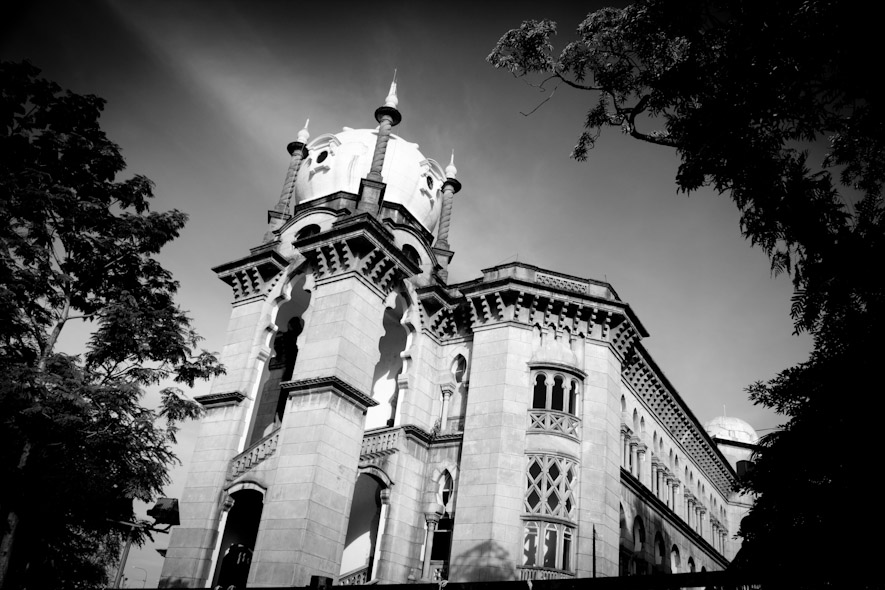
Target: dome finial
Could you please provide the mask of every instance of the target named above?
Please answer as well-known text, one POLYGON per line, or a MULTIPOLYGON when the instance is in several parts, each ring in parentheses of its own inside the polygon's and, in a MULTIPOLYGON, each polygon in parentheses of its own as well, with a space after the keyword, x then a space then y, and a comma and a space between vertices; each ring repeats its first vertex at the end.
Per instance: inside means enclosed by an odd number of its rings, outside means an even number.
POLYGON ((297 137, 297 141, 303 143, 307 143, 310 136, 308 129, 309 123, 309 117, 305 123, 304 127, 298 132, 297 137))
POLYGON ((454 150, 453 148, 450 162, 448 166, 446 167, 445 171, 446 177, 452 179, 456 178, 457 173, 457 169, 454 164, 454 150))
POLYGON ((398 104, 396 76, 397 72, 396 67, 394 71, 393 81, 391 82, 390 89, 388 95, 385 100, 384 106, 392 108, 396 108, 398 104))

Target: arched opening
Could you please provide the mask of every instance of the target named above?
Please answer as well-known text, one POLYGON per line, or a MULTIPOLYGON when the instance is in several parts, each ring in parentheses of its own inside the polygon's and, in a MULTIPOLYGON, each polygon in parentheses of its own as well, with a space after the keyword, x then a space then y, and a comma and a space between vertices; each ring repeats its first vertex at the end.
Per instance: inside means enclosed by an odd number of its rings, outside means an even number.
POLYGON ((453 361, 450 370, 454 382, 456 386, 449 408, 448 422, 446 426, 446 431, 449 432, 453 431, 458 432, 463 431, 464 422, 467 406, 467 360, 463 355, 458 354, 453 361))
POLYGON ((408 244, 402 246, 402 251, 406 258, 412 262, 417 266, 421 266, 421 260, 420 256, 415 248, 408 244))
POLYGON ((655 537, 655 546, 654 551, 655 567, 659 572, 663 571, 665 561, 665 546, 661 534, 658 532, 655 537))
POLYGON ((563 378, 560 376, 555 376, 552 390, 551 409, 559 411, 563 411, 564 395, 563 378))
POLYGON ((304 328, 304 315, 310 306, 311 292, 304 288, 306 276, 302 275, 293 281, 289 300, 281 304, 277 312, 275 320, 277 331, 272 344, 274 354, 265 365, 259 382, 258 395, 254 408, 254 418, 251 423, 246 447, 251 446, 276 429, 281 424, 288 398, 280 391, 280 383, 291 379, 298 354, 297 342, 304 328))
POLYGON ((638 410, 634 409, 632 417, 633 428, 634 434, 638 435, 640 431, 639 427, 639 423, 638 410))
POLYGON ((547 389, 546 382, 546 376, 543 374, 537 374, 533 391, 533 401, 532 405, 533 409, 546 409, 546 393, 547 389))
POLYGON ((671 549, 670 556, 670 567, 671 573, 678 573, 681 565, 680 556, 679 551, 676 545, 673 545, 671 549))
POLYGON ((578 386, 577 381, 573 380, 571 382, 571 387, 569 393, 569 407, 565 410, 574 415, 578 415, 578 407, 577 407, 579 395, 578 394, 578 386))
POLYGON ((696 572, 696 566, 694 561, 692 557, 689 557, 687 564, 688 566, 688 570, 691 574, 696 572))
POLYGON ((321 228, 316 224, 309 224, 301 229, 295 236, 295 241, 296 241, 315 235, 319 233, 321 228))
POLYGON ((253 489, 244 489, 230 494, 234 502, 228 514, 220 548, 219 558, 213 578, 212 586, 220 585, 224 588, 231 586, 245 589, 249 572, 263 506, 263 493, 253 489))
POLYGON ((380 355, 375 367, 372 396, 379 404, 367 410, 365 429, 369 429, 390 426, 394 424, 399 391, 398 378, 403 369, 403 360, 400 354, 406 349, 408 334, 404 326, 400 323, 407 306, 407 301, 401 294, 396 293, 390 306, 386 307, 383 320, 384 334, 378 344, 380 355))
POLYGON ((626 400, 624 395, 622 395, 620 399, 621 410, 622 416, 625 416, 627 411, 626 400))
POLYGON ((376 545, 381 515, 381 492, 383 487, 380 481, 374 477, 365 473, 360 473, 355 486, 340 569, 341 578, 357 576, 361 584, 371 580, 376 545))
POLYGON ((443 506, 443 511, 434 533, 431 555, 431 570, 442 572, 441 579, 447 579, 451 549, 452 538, 454 527, 454 500, 455 494, 454 481, 449 471, 445 470, 437 481, 437 502, 443 506))
POLYGON ((644 575, 648 573, 648 566, 645 554, 645 530, 643 520, 638 516, 634 519, 632 533, 632 546, 631 575, 644 575))
POLYGON ((620 505, 619 510, 620 537, 619 550, 619 576, 623 577, 630 575, 630 571, 632 554, 630 547, 631 539, 631 532, 628 527, 623 505, 620 505))

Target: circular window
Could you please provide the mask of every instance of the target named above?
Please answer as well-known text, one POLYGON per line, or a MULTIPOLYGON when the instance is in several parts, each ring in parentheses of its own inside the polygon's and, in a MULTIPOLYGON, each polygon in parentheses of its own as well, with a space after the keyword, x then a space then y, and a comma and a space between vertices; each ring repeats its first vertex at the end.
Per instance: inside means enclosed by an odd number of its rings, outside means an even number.
POLYGON ((328 156, 328 151, 324 150, 318 155, 317 159, 317 163, 323 163, 326 159, 328 156))
POLYGON ((433 178, 429 176, 427 176, 426 180, 428 188, 428 189, 433 190, 434 185, 433 178))

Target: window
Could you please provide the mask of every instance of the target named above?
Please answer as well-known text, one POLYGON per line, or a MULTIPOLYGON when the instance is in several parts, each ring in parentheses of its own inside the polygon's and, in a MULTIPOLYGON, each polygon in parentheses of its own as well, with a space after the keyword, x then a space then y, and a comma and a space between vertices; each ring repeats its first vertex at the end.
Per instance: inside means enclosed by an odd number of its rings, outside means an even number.
POLYGON ((576 466, 572 460, 550 455, 535 455, 529 457, 527 476, 527 488, 525 500, 525 511, 530 514, 550 516, 572 520, 576 520, 576 507, 574 499, 574 488, 577 479, 576 466))
POLYGON ((580 387, 578 379, 558 374, 551 376, 539 371, 535 376, 533 383, 532 409, 538 409, 553 410, 578 415, 578 402, 580 395, 580 387))
POLYGON ((572 571, 574 527, 560 523, 528 521, 525 525, 525 529, 522 565, 526 567, 540 567, 568 571, 572 571))
POLYGON ((524 509, 528 516, 525 521, 522 565, 526 567, 540 567, 565 571, 572 571, 575 526, 565 521, 575 521, 577 517, 577 507, 575 503, 575 488, 577 484, 577 467, 573 459, 550 455, 529 455, 527 469, 527 484, 524 509))

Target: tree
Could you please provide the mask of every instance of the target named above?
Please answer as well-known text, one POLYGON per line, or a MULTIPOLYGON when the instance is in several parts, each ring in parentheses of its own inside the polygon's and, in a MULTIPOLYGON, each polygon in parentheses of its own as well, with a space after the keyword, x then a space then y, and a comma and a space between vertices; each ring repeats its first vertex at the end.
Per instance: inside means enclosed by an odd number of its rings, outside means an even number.
POLYGON ((28 63, 0 63, 0 113, 6 133, 0 139, 0 430, 0 511, 5 516, 0 549, 0 587, 73 588, 101 586, 107 582, 107 566, 115 561, 123 533, 115 521, 133 521, 133 499, 152 501, 168 481, 168 467, 177 460, 172 450, 179 421, 199 416, 200 407, 174 386, 161 389, 162 407, 156 411, 140 405, 145 389, 173 382, 188 386, 224 372, 213 353, 195 352, 199 339, 187 316, 173 301, 179 285, 154 257, 183 227, 188 216, 176 210, 160 213, 149 210, 153 184, 143 175, 117 180, 125 165, 119 149, 98 126, 104 100, 92 95, 77 95, 39 77, 39 70, 28 63), (74 357, 55 350, 64 327, 77 319, 94 327, 84 353, 74 357))
POLYGON ((606 8, 590 14, 578 27, 577 38, 556 55, 551 44, 557 25, 549 20, 529 21, 503 35, 487 59, 490 63, 528 81, 544 93, 561 84, 587 93, 591 103, 572 157, 584 161, 606 127, 617 127, 635 139, 675 149, 681 158, 675 182, 686 193, 707 185, 732 199, 741 212, 741 233, 770 256, 773 273, 790 273, 795 287, 791 312, 796 332, 810 332, 815 346, 808 361, 781 372, 774 380, 749 386, 750 398, 785 415, 782 431, 764 437, 756 469, 741 485, 760 496, 741 528, 743 565, 764 572, 792 571, 814 562, 817 581, 826 581, 855 560, 855 546, 871 541, 874 529, 862 514, 847 512, 846 499, 856 493, 857 479, 870 471, 870 456, 864 449, 879 448, 875 432, 860 416, 879 416, 884 404, 876 389, 869 389, 869 375, 883 352, 885 294, 882 273, 868 267, 885 256, 882 183, 885 178, 885 119, 878 82, 865 65, 876 52, 875 20, 833 1, 645 0, 620 9, 606 8))

